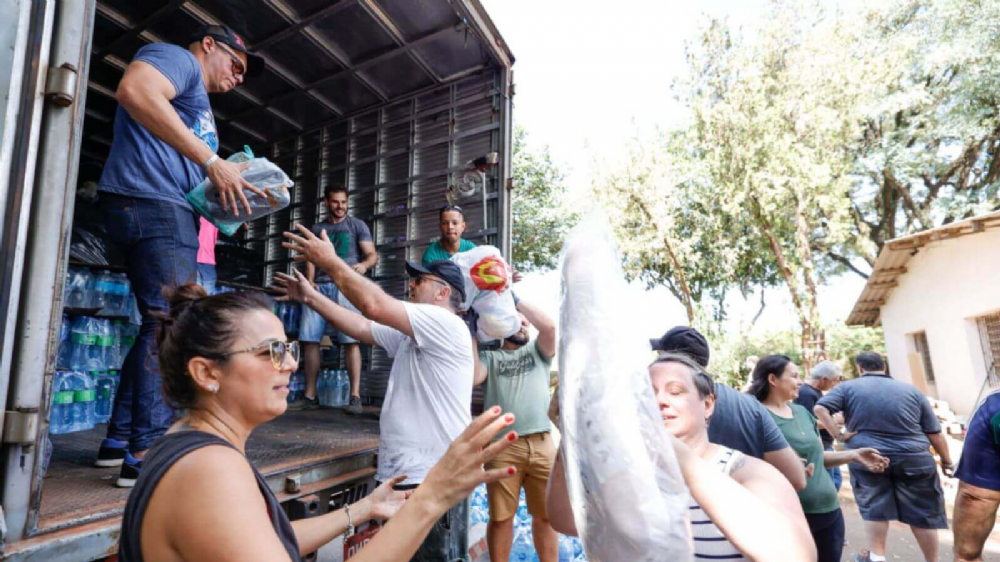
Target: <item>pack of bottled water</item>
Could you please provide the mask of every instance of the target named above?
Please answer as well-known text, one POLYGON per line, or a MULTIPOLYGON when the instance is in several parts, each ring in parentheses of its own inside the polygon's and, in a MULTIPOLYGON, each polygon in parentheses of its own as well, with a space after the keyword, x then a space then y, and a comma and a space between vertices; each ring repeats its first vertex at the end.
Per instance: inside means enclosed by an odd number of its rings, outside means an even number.
POLYGON ((350 381, 349 376, 346 370, 324 369, 320 371, 317 381, 317 394, 320 405, 328 407, 339 407, 348 405, 350 397, 350 381))
POLYGON ((60 333, 60 339, 57 357, 57 367, 65 368, 70 366, 70 361, 73 349, 71 337, 72 331, 72 322, 68 314, 64 313, 62 317, 60 333))
POLYGON ((71 267, 67 269, 64 296, 65 306, 69 308, 87 308, 90 300, 90 294, 88 286, 91 284, 89 270, 71 267))
POLYGON ((62 434, 92 429, 95 422, 95 407, 96 397, 93 380, 85 373, 78 371, 57 371, 53 387, 53 398, 50 419, 50 434, 62 434))
POLYGON ((98 282, 105 295, 105 306, 100 313, 105 316, 129 316, 130 310, 130 282, 124 273, 113 273, 105 271, 100 274, 98 278, 98 282))
POLYGON ((289 393, 286 399, 290 403, 301 399, 304 397, 305 385, 305 377, 303 371, 297 371, 291 375, 289 385, 289 393))
MULTIPOLYGON (((514 518, 514 535, 509 562, 538 562, 539 558, 535 549, 532 530, 532 517, 528 512, 524 491, 522 488, 519 500, 518 508, 514 518)), ((489 523, 489 512, 488 495, 484 483, 475 489, 470 499, 470 528, 474 529, 477 525, 489 523)), ((578 538, 559 535, 559 562, 587 562, 582 543, 578 538)))
POLYGON ((299 322, 301 315, 301 309, 299 303, 285 302, 276 302, 274 313, 281 320, 285 334, 294 334, 298 333, 299 322))

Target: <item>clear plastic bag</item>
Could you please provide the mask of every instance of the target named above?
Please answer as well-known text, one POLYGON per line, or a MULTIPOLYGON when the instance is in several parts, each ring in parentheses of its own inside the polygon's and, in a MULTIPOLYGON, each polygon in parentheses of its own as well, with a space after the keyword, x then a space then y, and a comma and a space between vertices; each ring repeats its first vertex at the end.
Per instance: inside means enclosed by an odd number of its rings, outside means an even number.
POLYGON ((629 315, 634 313, 619 300, 626 286, 608 221, 592 215, 577 227, 566 242, 563 257, 559 357, 560 378, 559 395, 563 434, 562 445, 568 490, 577 529, 590 562, 616 562, 691 561, 692 552, 688 514, 689 496, 668 433, 664 427, 647 372, 648 347, 642 344, 647 341, 632 332, 629 315))
POLYGON ((450 259, 461 268, 464 277, 466 298, 462 306, 463 311, 473 309, 479 315, 477 327, 477 336, 480 341, 485 342, 506 338, 516 333, 520 328, 520 317, 517 311, 510 288, 512 273, 511 269, 502 256, 500 250, 492 246, 479 246, 468 251, 456 254, 450 259))
POLYGON ((231 210, 225 210, 218 196, 218 191, 208 178, 186 195, 187 200, 197 212, 218 228, 224 235, 233 236, 242 224, 268 215, 285 208, 291 203, 289 190, 294 184, 285 172, 265 158, 256 158, 248 151, 233 154, 228 160, 237 163, 247 163, 247 168, 241 172, 244 179, 252 185, 265 192, 266 197, 262 197, 248 190, 243 190, 252 210, 248 216, 242 206, 240 216, 236 217, 231 210))

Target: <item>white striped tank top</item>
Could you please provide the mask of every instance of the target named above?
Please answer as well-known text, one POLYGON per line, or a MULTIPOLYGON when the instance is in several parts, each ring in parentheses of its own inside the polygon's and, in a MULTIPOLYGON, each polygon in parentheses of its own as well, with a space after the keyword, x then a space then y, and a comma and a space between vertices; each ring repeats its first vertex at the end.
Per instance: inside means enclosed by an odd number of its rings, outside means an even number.
MULTIPOLYGON (((716 560, 735 561, 748 560, 725 536, 711 520, 701 507, 691 497, 689 509, 694 546, 694 560, 716 560)), ((713 460, 713 464, 722 472, 729 475, 735 463, 744 455, 740 452, 723 446, 718 446, 718 450, 713 460)))

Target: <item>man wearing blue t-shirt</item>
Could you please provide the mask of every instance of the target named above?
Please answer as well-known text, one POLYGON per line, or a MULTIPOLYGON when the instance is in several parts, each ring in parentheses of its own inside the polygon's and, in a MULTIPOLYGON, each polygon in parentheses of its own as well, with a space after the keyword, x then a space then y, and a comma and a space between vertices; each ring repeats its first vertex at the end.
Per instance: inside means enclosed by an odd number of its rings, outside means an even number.
POLYGON ((218 189, 224 207, 238 217, 241 208, 250 211, 243 189, 261 193, 242 178, 239 166, 218 157, 218 135, 208 93, 226 93, 263 70, 264 60, 247 52, 243 39, 226 26, 205 26, 192 37, 187 48, 165 44, 153 44, 142 47, 127 68, 115 94, 119 105, 116 113, 112 146, 98 188, 109 239, 123 251, 127 273, 143 319, 139 335, 124 364, 107 435, 98 454, 97 467, 122 466, 116 486, 131 487, 138 476, 144 454, 170 425, 174 414, 162 398, 160 373, 154 357, 156 320, 151 313, 169 309, 161 288, 196 281, 197 218, 184 195, 208 177, 218 189))

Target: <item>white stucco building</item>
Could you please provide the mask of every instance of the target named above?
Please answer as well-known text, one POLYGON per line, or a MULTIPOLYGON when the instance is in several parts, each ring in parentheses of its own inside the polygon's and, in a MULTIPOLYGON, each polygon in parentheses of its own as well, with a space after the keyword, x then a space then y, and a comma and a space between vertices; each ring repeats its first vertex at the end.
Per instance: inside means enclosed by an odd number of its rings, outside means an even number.
POLYGON ((873 272, 847 321, 851 325, 883 326, 890 373, 894 378, 915 384, 932 397, 948 402, 952 410, 963 418, 970 416, 981 396, 1000 387, 1000 211, 890 241, 878 256, 873 272))

